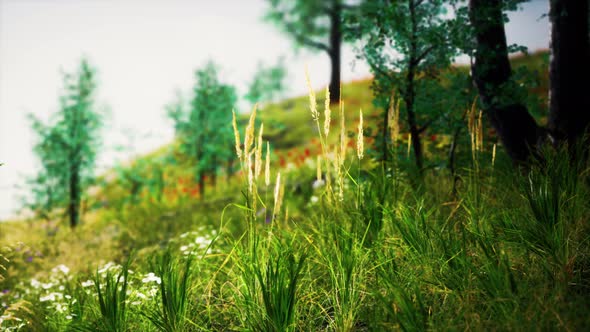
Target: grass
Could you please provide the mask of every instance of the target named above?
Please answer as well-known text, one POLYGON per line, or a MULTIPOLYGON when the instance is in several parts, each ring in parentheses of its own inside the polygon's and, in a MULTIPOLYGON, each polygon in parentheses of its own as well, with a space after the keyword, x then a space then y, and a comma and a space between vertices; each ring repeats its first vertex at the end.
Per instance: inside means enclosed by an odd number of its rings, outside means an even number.
MULTIPOLYGON (((251 142, 241 158, 241 175, 236 174, 206 202, 191 196, 191 182, 183 172, 182 164, 166 165, 159 151, 150 157, 164 164, 162 197, 147 190, 138 193, 135 201, 126 200, 125 187, 114 181, 106 184, 91 200, 107 202, 87 213, 84 223, 75 231, 38 222, 0 224, 0 328, 7 331, 70 331, 74 330, 145 331, 239 331, 528 330, 583 330, 588 324, 590 275, 588 165, 571 164, 562 151, 547 150, 545 164, 515 171, 499 148, 493 156, 493 144, 477 120, 465 121, 456 175, 443 168, 429 168, 418 181, 406 150, 408 141, 401 135, 386 165, 374 160, 370 138, 358 135, 358 104, 368 100, 368 80, 343 89, 354 97, 344 100, 344 112, 331 105, 331 112, 320 109, 313 118, 308 111, 309 99, 295 98, 292 111, 278 111, 286 105, 270 105, 257 113, 265 128, 261 138, 254 117, 235 120, 240 130, 252 123, 242 141, 251 142), (265 171, 264 153, 269 139, 271 144, 271 167, 265 171), (357 140, 364 140, 364 151, 357 151, 357 140), (328 132, 324 126, 327 113, 332 125, 328 132)), ((372 126, 371 109, 362 105, 366 131, 372 126)))

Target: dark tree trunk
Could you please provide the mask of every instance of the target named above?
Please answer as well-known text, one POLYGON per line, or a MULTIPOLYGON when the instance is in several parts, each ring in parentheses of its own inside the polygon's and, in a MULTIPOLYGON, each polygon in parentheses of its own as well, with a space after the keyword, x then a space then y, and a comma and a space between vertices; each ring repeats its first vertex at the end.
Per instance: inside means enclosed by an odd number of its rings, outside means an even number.
POLYGON ((407 117, 408 124, 410 128, 412 143, 414 150, 415 159, 417 167, 421 175, 423 168, 423 156, 420 135, 420 131, 417 124, 414 108, 416 92, 415 89, 415 78, 417 67, 419 63, 418 57, 417 40, 418 28, 415 11, 416 9, 417 3, 413 1, 409 1, 409 6, 411 25, 411 30, 408 71, 406 78, 406 84, 404 94, 404 101, 406 105, 407 117))
POLYGON ((330 31, 330 45, 328 55, 329 53, 331 64, 331 78, 329 88, 331 97, 331 101, 337 103, 340 99, 341 67, 341 46, 342 42, 341 19, 341 13, 342 9, 339 1, 334 1, 334 4, 330 14, 330 22, 331 26, 330 31))
POLYGON ((198 181, 200 198, 202 200, 204 199, 205 191, 205 173, 202 171, 200 171, 199 178, 199 183, 198 181))
POLYGON ((415 93, 415 85, 414 87, 415 74, 414 69, 411 65, 407 75, 407 81, 405 101, 407 114, 407 120, 410 127, 411 138, 412 142, 412 146, 414 150, 414 154, 417 167, 421 174, 423 168, 423 156, 420 135, 420 131, 417 124, 416 120, 416 116, 414 111, 415 93))
POLYGON ((214 156, 213 155, 211 168, 210 173, 211 171, 211 180, 213 191, 215 191, 217 182, 217 158, 214 156))
POLYGON ((68 211, 70 222, 70 227, 74 228, 78 225, 79 221, 79 216, 80 192, 80 188, 79 167, 74 160, 70 167, 69 182, 69 202, 68 211))
POLYGON ((228 185, 229 185, 231 178, 232 173, 233 175, 233 167, 234 161, 231 157, 226 163, 226 181, 228 185))
MULTIPOLYGON (((389 113, 388 108, 384 113, 384 120, 382 134, 382 161, 385 165, 386 164, 388 160, 389 148, 388 144, 389 138, 389 113)), ((392 102, 391 100, 390 103, 392 102)))
POLYGON ((196 161, 198 165, 198 177, 197 177, 199 188, 200 200, 204 199, 205 189, 205 167, 202 161, 203 157, 202 144, 203 142, 200 138, 197 145, 196 146, 196 161))
POLYGON ((589 5, 587 0, 550 0, 551 40, 550 85, 550 93, 549 104, 550 110, 548 126, 550 131, 558 141, 567 142, 571 148, 584 135, 590 123, 590 56, 589 15, 589 5))
POLYGON ((471 23, 475 31, 476 43, 475 61, 472 67, 472 75, 475 86, 478 90, 481 104, 492 125, 496 130, 505 149, 514 162, 526 162, 533 153, 541 132, 534 119, 528 112, 527 108, 520 102, 509 97, 511 73, 502 14, 502 0, 469 0, 469 15, 471 23))

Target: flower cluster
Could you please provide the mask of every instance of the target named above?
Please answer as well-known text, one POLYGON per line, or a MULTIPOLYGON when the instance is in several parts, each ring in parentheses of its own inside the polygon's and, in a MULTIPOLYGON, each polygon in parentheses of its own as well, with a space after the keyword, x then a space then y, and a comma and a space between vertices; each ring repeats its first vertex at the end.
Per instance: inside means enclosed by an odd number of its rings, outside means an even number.
POLYGON ((208 230, 204 227, 200 227, 198 231, 194 231, 188 232, 182 234, 177 238, 171 241, 176 242, 180 245, 179 248, 182 253, 186 256, 191 255, 199 256, 204 254, 208 254, 212 252, 211 245, 214 238, 218 233, 214 230, 208 230))

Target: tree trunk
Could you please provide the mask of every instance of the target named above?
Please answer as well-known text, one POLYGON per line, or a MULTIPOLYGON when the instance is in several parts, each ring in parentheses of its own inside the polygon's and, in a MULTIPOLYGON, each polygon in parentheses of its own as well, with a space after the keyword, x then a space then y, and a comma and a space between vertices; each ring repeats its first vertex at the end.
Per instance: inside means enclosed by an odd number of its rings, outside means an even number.
POLYGON ((590 48, 589 23, 589 1, 581 0, 550 0, 551 42, 550 81, 549 104, 550 109, 548 126, 550 131, 558 141, 567 142, 570 147, 574 147, 575 143, 587 132, 590 121, 590 48))
MULTIPOLYGON (((382 134, 382 156, 381 161, 382 159, 383 164, 386 164, 388 160, 389 148, 388 142, 389 140, 389 113, 388 109, 385 109, 384 114, 384 120, 382 134)), ((391 100, 390 103, 392 102, 391 100)))
POLYGON ((200 171, 199 176, 199 191, 200 197, 198 197, 202 200, 204 199, 205 191, 205 175, 203 171, 200 171))
POLYGON ((423 167, 423 155, 420 136, 420 131, 417 125, 416 120, 416 116, 414 111, 415 91, 414 83, 415 75, 414 69, 411 65, 407 75, 407 81, 405 101, 407 114, 407 120, 410 127, 411 138, 412 142, 412 146, 414 150, 414 154, 417 167, 420 173, 422 173, 423 167))
POLYGON ((202 161, 203 157, 202 144, 203 141, 199 138, 196 150, 196 155, 198 171, 198 178, 197 176, 198 181, 200 198, 202 200, 204 199, 205 189, 205 166, 204 166, 202 161))
POLYGON ((68 211, 70 222, 70 227, 74 228, 78 225, 79 221, 79 215, 80 191, 80 187, 79 168, 75 161, 70 165, 69 184, 69 202, 68 211))
POLYGON ((472 67, 472 75, 475 86, 478 90, 481 104, 492 125, 496 130, 505 149, 514 162, 526 162, 533 153, 533 149, 536 145, 541 132, 534 119, 528 112, 526 107, 519 101, 515 100, 509 96, 511 74, 511 69, 509 61, 502 12, 502 0, 469 0, 469 15, 471 23, 475 31, 476 43, 475 61, 472 67))
POLYGON ((226 184, 229 185, 230 183, 231 177, 233 173, 233 166, 234 160, 235 159, 231 158, 227 160, 226 165, 226 184))
POLYGON ((406 78, 406 84, 404 94, 404 101, 406 105, 407 117, 408 123, 410 127, 411 138, 417 167, 420 174, 422 174, 423 168, 423 156, 419 130, 416 121, 416 116, 414 110, 414 106, 416 93, 415 88, 415 80, 416 68, 419 63, 418 60, 417 50, 418 26, 415 13, 417 4, 415 1, 409 1, 409 8, 411 24, 411 31, 408 70, 406 78))
POLYGON ((341 45, 342 41, 341 22, 341 6, 339 1, 335 1, 330 16, 330 22, 331 26, 330 31, 330 49, 329 53, 331 64, 331 78, 329 88, 332 102, 335 103, 339 102, 340 98, 341 70, 341 45))
POLYGON ((217 179, 217 157, 215 156, 213 156, 212 160, 212 164, 210 172, 211 172, 211 180, 213 191, 217 190, 216 189, 217 179))

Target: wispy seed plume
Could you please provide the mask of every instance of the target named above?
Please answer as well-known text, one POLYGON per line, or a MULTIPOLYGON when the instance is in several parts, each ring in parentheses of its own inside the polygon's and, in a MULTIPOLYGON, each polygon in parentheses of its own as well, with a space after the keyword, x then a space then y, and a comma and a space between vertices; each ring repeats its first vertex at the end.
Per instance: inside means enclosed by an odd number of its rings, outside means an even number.
POLYGON ((309 91, 310 109, 312 117, 314 121, 318 121, 319 119, 319 114, 317 110, 317 105, 315 93, 311 85, 308 69, 306 67, 306 80, 309 91))
POLYGON ((359 112, 360 117, 359 118, 358 134, 357 143, 357 156, 359 160, 363 159, 364 149, 364 145, 363 124, 363 117, 362 108, 359 112))
POLYGON ((329 87, 326 87, 325 103, 324 118, 324 133, 326 138, 328 137, 330 129, 331 114, 330 105, 330 94, 329 87))

